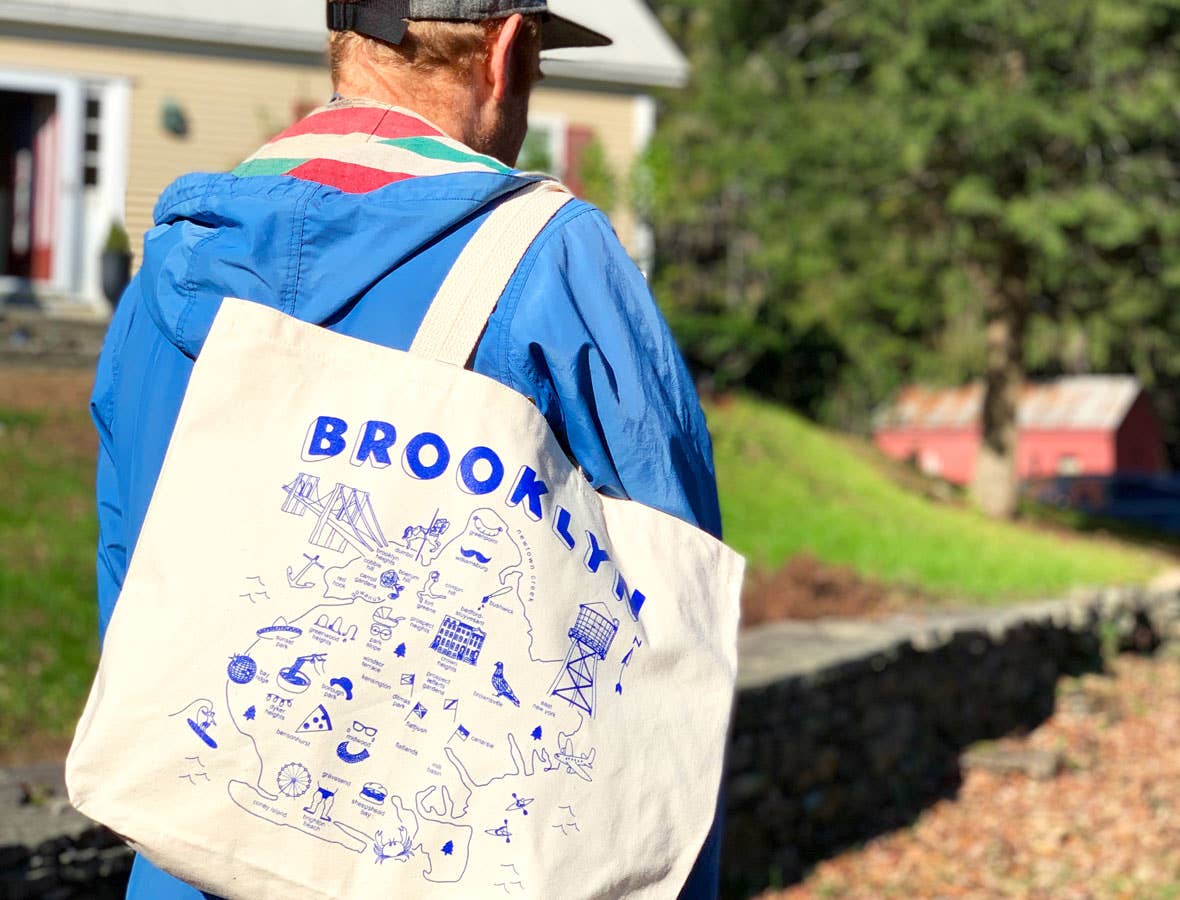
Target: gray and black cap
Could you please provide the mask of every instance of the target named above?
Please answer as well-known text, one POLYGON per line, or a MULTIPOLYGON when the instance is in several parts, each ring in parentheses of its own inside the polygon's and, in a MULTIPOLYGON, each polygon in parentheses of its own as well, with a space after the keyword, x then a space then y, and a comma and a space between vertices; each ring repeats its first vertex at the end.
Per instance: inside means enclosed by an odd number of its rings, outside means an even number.
POLYGON ((550 13, 546 0, 355 0, 351 2, 336 2, 327 3, 328 29, 335 31, 352 31, 394 44, 400 44, 406 32, 406 20, 477 21, 508 16, 517 13, 542 15, 542 49, 547 50, 570 47, 606 46, 612 43, 610 38, 570 20, 550 13))

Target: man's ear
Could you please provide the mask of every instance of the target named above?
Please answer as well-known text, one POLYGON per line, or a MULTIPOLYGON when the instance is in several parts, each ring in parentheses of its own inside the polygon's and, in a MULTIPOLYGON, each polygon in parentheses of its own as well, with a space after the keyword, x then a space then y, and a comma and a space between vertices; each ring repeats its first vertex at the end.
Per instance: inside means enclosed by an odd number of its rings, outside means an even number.
POLYGON ((523 21, 522 14, 516 13, 506 19, 492 39, 488 59, 487 76, 492 97, 497 102, 503 101, 512 91, 515 86, 511 83, 516 69, 513 64, 514 54, 518 52, 518 41, 523 21))

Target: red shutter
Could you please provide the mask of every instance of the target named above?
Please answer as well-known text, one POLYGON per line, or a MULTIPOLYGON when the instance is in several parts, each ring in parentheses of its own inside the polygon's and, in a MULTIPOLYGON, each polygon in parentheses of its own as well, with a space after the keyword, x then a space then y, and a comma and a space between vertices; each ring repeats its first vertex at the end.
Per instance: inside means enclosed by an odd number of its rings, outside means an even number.
POLYGON ((567 127, 565 138, 566 142, 565 169, 562 179, 568 188, 578 197, 583 197, 584 185, 582 178, 582 166, 584 154, 587 147, 593 143, 595 135, 593 129, 589 125, 573 124, 567 127))

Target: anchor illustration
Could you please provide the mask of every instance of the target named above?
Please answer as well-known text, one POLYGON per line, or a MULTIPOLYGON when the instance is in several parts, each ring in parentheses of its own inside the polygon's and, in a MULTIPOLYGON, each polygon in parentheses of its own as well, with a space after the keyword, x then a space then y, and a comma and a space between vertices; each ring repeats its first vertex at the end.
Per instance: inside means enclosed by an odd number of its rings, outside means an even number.
POLYGON ((304 567, 298 574, 294 574, 293 567, 287 567, 287 577, 289 586, 294 589, 309 589, 316 586, 315 581, 304 581, 305 576, 313 568, 325 569, 324 565, 319 561, 321 556, 317 555, 313 557, 305 553, 303 555, 307 563, 304 567))

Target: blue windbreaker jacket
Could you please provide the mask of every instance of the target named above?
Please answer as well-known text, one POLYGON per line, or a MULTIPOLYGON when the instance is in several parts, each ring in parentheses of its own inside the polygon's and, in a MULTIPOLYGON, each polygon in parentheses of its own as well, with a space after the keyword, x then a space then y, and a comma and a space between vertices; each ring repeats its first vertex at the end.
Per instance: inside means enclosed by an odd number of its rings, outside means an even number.
MULTIPOLYGON (((145 237, 143 263, 113 317, 100 361, 91 406, 100 438, 97 483, 100 535, 98 566, 100 628, 105 634, 133 552, 194 363, 224 296, 245 298, 341 333, 398 349, 408 348, 433 296, 466 242, 500 200, 524 184, 517 173, 469 172, 408 179, 362 195, 287 176, 189 175, 178 180, 158 199, 154 227, 145 237)), ((690 377, 640 272, 625 254, 604 215, 584 202, 567 204, 537 239, 504 292, 476 352, 473 368, 532 399, 595 488, 664 510, 719 535, 720 523, 710 441, 690 377)), ((128 897, 185 900, 201 895, 142 861, 138 860, 128 897)), ((715 846, 702 855, 705 888, 683 896, 711 896, 716 875, 715 846)))

